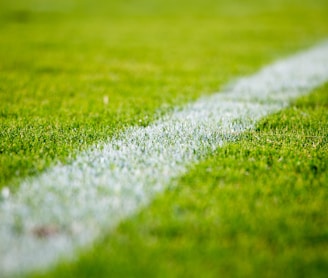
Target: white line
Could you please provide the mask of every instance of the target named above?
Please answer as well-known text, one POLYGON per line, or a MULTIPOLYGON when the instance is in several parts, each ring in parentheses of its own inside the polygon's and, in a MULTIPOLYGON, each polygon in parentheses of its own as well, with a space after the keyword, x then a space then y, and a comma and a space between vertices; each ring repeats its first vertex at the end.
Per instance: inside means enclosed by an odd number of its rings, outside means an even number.
POLYGON ((155 194, 164 190, 172 179, 186 172, 188 166, 198 161, 211 151, 234 138, 233 133, 240 132, 253 127, 259 119, 284 107, 294 98, 310 91, 317 86, 328 80, 328 42, 269 66, 254 75, 241 79, 218 94, 202 98, 166 116, 147 127, 132 127, 109 142, 95 146, 78 156, 76 160, 68 165, 56 165, 37 177, 23 182, 17 193, 0 203, 0 272, 6 275, 16 274, 46 267, 56 262, 59 258, 73 256, 75 250, 90 243, 105 229, 113 228, 118 222, 134 213, 143 206, 149 203, 155 194))

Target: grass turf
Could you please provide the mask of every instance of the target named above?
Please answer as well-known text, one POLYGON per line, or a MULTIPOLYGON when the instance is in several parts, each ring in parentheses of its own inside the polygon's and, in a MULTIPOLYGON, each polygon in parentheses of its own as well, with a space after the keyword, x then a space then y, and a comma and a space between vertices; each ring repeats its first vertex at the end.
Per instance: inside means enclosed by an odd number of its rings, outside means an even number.
MULTIPOLYGON (((39 173, 56 160, 65 161, 97 141, 107 139, 128 125, 146 125, 161 113, 200 96, 220 89, 228 80, 255 72, 260 66, 315 43, 328 35, 328 1, 256 1, 167 1, 98 1, 96 6, 89 1, 47 1, 17 1, 0 1, 0 187, 10 186, 12 191, 22 178, 39 173), (103 101, 107 95, 108 105, 103 101)), ((77 264, 64 264, 46 275, 87 276, 91 274, 181 276, 185 275, 276 276, 287 274, 301 276, 303 270, 306 275, 322 276, 327 269, 327 227, 324 211, 326 194, 327 128, 327 86, 299 102, 295 108, 285 111, 262 122, 255 133, 246 134, 240 141, 220 149, 207 161, 197 166, 173 188, 160 197, 146 210, 133 219, 123 223, 119 228, 82 255, 77 264)))
POLYGON ((254 131, 246 132, 237 141, 219 149, 205 161, 192 167, 189 173, 181 178, 153 202, 151 206, 144 209, 131 219, 124 222, 114 231, 96 243, 92 249, 82 253, 76 263, 63 263, 48 273, 35 277, 325 277, 328 270, 328 217, 326 211, 328 203, 328 177, 327 173, 328 151, 327 133, 328 127, 328 83, 310 95, 299 100, 290 108, 262 120, 254 131))
POLYGON ((35 175, 57 160, 65 161, 94 142, 105 140, 126 126, 146 124, 163 111, 196 98, 201 95, 219 90, 222 85, 233 78, 252 73, 261 66, 284 55, 313 44, 328 34, 326 1, 303 1, 301 5, 296 1, 243 1, 231 3, 231 1, 182 1, 177 4, 173 1, 110 1, 98 1, 96 6, 89 1, 16 1, 0 2, 0 118, 0 187, 9 186, 13 189, 21 178, 30 175, 35 175), (108 105, 102 100, 108 96, 108 105))

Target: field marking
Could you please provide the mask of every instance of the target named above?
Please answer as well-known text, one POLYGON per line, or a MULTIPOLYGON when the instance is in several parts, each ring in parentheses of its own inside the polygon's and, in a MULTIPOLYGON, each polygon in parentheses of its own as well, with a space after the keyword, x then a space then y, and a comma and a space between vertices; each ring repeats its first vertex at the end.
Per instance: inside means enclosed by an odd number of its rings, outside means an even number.
POLYGON ((267 66, 254 75, 240 79, 219 93, 204 97, 179 109, 146 127, 131 127, 111 141, 99 144, 82 153, 69 165, 55 165, 36 178, 23 181, 18 191, 12 196, 8 194, 0 203, 0 273, 6 276, 27 272, 32 270, 45 268, 55 263, 61 258, 73 258, 75 249, 88 245, 100 235, 103 230, 113 228, 123 219, 133 214, 138 210, 149 203, 156 194, 163 191, 172 179, 186 172, 189 165, 203 158, 210 152, 223 144, 233 140, 237 134, 253 127, 258 120, 287 106, 291 100, 308 92, 328 80, 328 41, 313 48, 267 66))

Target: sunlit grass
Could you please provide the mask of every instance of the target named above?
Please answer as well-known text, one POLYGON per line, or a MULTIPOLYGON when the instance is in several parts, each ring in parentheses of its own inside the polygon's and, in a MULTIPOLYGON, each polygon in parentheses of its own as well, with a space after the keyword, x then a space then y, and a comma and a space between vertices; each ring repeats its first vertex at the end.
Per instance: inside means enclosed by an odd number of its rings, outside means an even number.
POLYGON ((88 1, 77 2, 71 1, 72 6, 65 11, 58 8, 66 1, 47 1, 48 9, 40 7, 42 1, 11 1, 1 3, 0 72, 0 186, 15 184, 17 178, 35 174, 43 170, 56 159, 64 160, 95 142, 106 139, 127 125, 147 124, 161 111, 166 111, 174 105, 182 104, 203 94, 218 91, 223 84, 239 76, 252 73, 261 66, 286 54, 313 44, 328 33, 326 21, 326 6, 319 2, 305 1, 301 6, 292 1, 271 1, 261 6, 256 2, 232 4, 227 0, 215 5, 210 1, 195 1, 183 2, 179 5, 163 1, 154 3, 150 1, 134 2, 114 1, 109 4, 100 2, 91 9, 88 1), (103 98, 108 96, 108 104, 104 104, 103 98))
MULTIPOLYGON (((24 177, 38 174, 57 160, 66 161, 93 144, 108 139, 119 131, 130 125, 146 125, 174 107, 219 90, 228 82, 242 76, 251 74, 268 63, 315 44, 328 36, 328 1, 303 0, 231 1, 194 0, 188 1, 159 0, 123 1, 31 1, 0 1, 0 188, 6 186, 13 190, 24 177)), ((96 243, 95 247, 83 252, 76 263, 65 263, 44 276, 88 277, 93 276, 135 276, 266 277, 291 276, 324 277, 327 272, 327 181, 327 85, 313 94, 300 100, 289 109, 263 120, 254 131, 245 134, 236 142, 220 149, 207 160, 195 166, 150 206, 96 243)))
POLYGON ((219 149, 205 161, 193 167, 189 173, 174 183, 170 189, 130 220, 123 222, 116 230, 97 242, 93 248, 84 252, 76 263, 62 264, 43 277, 104 277, 108 275, 114 277, 310 277, 325 277, 328 270, 328 217, 326 211, 328 203, 328 177, 327 173, 328 151, 327 137, 328 123, 328 84, 298 101, 288 109, 262 120, 254 131, 246 133, 236 142, 219 149))

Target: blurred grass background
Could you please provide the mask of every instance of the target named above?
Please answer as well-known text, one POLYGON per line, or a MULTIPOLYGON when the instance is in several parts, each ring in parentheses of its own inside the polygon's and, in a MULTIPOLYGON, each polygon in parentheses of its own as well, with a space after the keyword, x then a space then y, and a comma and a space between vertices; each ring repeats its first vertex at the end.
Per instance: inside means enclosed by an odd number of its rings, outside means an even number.
MULTIPOLYGON (((8 1, 0 0, 0 187, 9 186, 13 191, 22 178, 36 174, 58 160, 68 162, 80 151, 101 140, 106 140, 129 125, 145 125, 177 105, 181 105, 202 95, 218 91, 227 82, 254 72, 264 65, 328 38, 328 2, 321 0, 268 0, 264 1, 162 0, 64 1, 18 0, 8 1)), ((241 140, 218 151, 179 180, 180 187, 173 187, 157 199, 149 209, 144 210, 134 218, 126 221, 115 231, 105 236, 90 250, 86 250, 75 263, 64 263, 44 276, 63 277, 153 276, 266 277, 290 276, 324 277, 327 272, 327 218, 325 210, 327 206, 327 138, 327 85, 316 91, 314 95, 302 99, 290 109, 263 120, 254 133, 246 134, 241 140), (280 136, 272 137, 261 136, 262 132, 280 136), (315 140, 309 136, 319 136, 315 140)))

